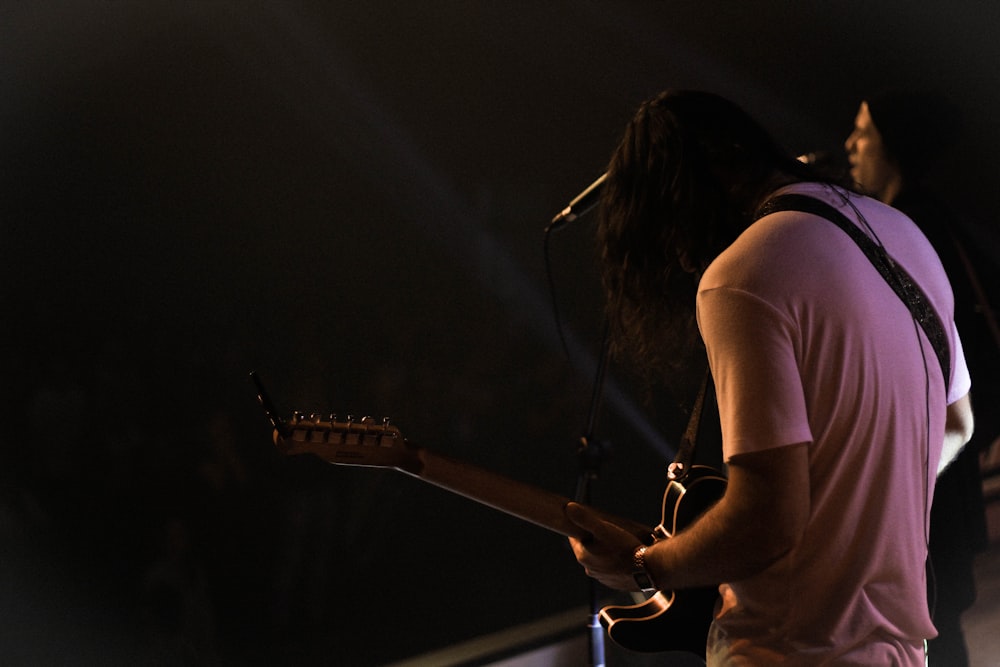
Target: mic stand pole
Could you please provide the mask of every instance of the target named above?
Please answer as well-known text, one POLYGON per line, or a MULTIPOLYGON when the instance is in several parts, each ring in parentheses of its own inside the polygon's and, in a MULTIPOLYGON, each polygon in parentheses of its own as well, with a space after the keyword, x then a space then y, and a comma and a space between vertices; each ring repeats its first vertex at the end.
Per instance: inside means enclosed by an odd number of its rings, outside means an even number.
MULTIPOLYGON (((589 505, 591 500, 591 482, 597 478, 606 455, 607 445, 594 437, 596 424, 600 408, 610 352, 610 325, 606 319, 602 336, 601 349, 592 391, 592 395, 585 433, 581 438, 577 454, 580 466, 575 496, 577 502, 589 505)), ((600 607, 598 597, 599 590, 597 581, 589 577, 589 595, 590 613, 588 622, 590 665, 594 667, 604 667, 605 663, 604 640, 605 632, 599 620, 600 607)))

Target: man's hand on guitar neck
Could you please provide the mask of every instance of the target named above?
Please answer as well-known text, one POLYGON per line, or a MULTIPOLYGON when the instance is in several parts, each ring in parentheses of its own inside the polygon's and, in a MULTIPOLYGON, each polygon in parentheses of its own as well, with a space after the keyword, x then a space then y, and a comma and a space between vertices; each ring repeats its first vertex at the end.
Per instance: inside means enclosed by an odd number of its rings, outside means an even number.
POLYGON ((566 506, 566 517, 591 535, 586 539, 569 538, 571 546, 578 561, 584 567, 587 574, 610 588, 621 590, 639 590, 632 573, 637 569, 634 565, 634 555, 638 547, 642 546, 635 535, 608 521, 603 520, 593 510, 574 502, 566 506))
MULTIPOLYGON (((667 539, 655 542, 644 555, 645 571, 661 591, 707 586, 741 579, 761 571, 790 550, 799 540, 804 530, 809 504, 808 451, 806 442, 734 456, 730 459, 728 485, 722 499, 689 525, 667 539)), ((566 517, 591 534, 589 540, 570 539, 574 554, 589 574, 609 587, 624 590, 638 590, 633 576, 638 569, 634 556, 638 543, 636 537, 613 524, 599 519, 592 511, 571 503, 566 509, 566 517)))

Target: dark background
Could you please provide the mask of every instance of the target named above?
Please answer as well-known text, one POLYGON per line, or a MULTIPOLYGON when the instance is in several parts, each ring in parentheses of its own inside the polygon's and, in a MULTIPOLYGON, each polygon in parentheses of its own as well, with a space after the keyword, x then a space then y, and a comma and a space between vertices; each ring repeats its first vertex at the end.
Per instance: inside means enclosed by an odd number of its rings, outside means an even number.
MULTIPOLYGON (((563 539, 392 471, 337 467, 277 454, 247 377, 259 371, 281 409, 391 416, 410 441, 565 495, 573 495, 601 328, 600 297, 592 265, 590 219, 551 238, 552 273, 570 352, 559 345, 545 269, 542 230, 551 217, 601 172, 623 126, 639 102, 666 87, 703 87, 739 100, 793 151, 840 150, 862 96, 885 87, 932 87, 952 95, 966 109, 966 141, 939 175, 986 251, 997 257, 999 4, 988 2, 843 1, 822 3, 632 0, 394 2, 37 0, 0 7, 0 271, 3 447, 0 456, 0 656, 6 664, 382 664, 587 604, 587 584, 563 539)), ((613 367, 598 432, 614 449, 594 487, 594 503, 651 524, 657 521, 665 469, 684 416, 663 392, 648 406, 628 371, 613 367)))

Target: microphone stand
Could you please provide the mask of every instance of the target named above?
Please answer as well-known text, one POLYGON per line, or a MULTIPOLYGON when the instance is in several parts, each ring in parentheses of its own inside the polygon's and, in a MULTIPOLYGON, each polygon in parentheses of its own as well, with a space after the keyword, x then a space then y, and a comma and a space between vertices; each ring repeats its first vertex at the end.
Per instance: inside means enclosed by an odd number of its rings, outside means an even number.
MULTIPOLYGON (((592 396, 587 418, 586 430, 581 438, 577 453, 579 468, 575 498, 577 502, 589 505, 591 498, 591 482, 597 478, 606 456, 607 444, 595 438, 596 424, 600 408, 610 352, 610 325, 606 319, 602 335, 601 348, 592 390, 592 396)), ((590 611, 588 621, 589 645, 589 664, 593 667, 604 667, 605 663, 604 636, 604 629, 599 620, 600 606, 598 597, 599 585, 595 579, 588 578, 590 611)))
MULTIPOLYGON (((597 478, 607 452, 607 444, 595 438, 596 423, 599 414, 610 352, 610 321, 605 317, 599 356, 585 431, 577 450, 579 469, 575 498, 576 502, 591 505, 591 482, 597 478)), ((548 242, 551 232, 585 214, 597 205, 607 174, 603 174, 554 218, 545 229, 546 258, 548 258, 548 242)), ((590 611, 588 623, 590 666, 595 667, 605 667, 604 630, 600 622, 599 585, 593 578, 588 578, 590 611)), ((558 327, 558 310, 553 290, 553 306, 558 327)), ((551 268, 547 259, 546 264, 551 285, 551 268)))

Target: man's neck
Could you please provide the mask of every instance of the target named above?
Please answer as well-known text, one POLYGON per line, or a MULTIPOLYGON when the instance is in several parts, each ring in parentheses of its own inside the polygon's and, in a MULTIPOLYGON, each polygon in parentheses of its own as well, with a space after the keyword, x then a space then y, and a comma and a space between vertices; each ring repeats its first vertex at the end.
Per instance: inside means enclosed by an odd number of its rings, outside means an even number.
POLYGON ((896 199, 903 189, 904 181, 901 174, 896 173, 887 180, 884 186, 876 194, 878 199, 884 203, 891 205, 896 199))
POLYGON ((782 172, 775 171, 765 183, 763 187, 753 202, 752 211, 756 211, 778 190, 793 183, 800 182, 798 179, 782 172))

